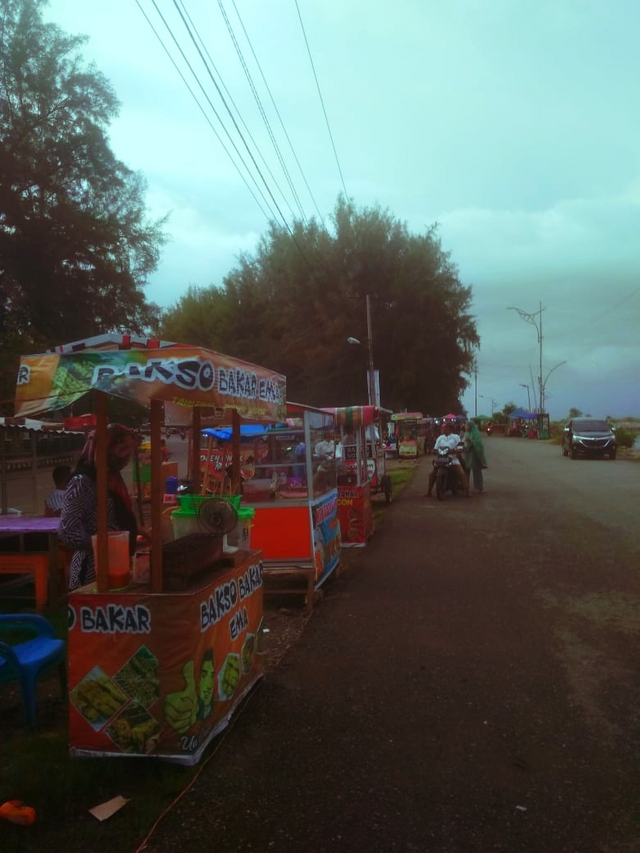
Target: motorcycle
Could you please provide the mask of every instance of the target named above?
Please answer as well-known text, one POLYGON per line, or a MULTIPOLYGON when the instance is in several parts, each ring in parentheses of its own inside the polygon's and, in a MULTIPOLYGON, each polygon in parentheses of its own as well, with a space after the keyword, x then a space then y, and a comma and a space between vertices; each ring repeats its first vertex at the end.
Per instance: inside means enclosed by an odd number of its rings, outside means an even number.
POLYGON ((456 496, 458 489, 458 480, 453 467, 454 456, 450 449, 446 448, 438 448, 435 452, 433 461, 433 465, 436 473, 435 487, 438 500, 442 501, 446 492, 450 491, 456 496))

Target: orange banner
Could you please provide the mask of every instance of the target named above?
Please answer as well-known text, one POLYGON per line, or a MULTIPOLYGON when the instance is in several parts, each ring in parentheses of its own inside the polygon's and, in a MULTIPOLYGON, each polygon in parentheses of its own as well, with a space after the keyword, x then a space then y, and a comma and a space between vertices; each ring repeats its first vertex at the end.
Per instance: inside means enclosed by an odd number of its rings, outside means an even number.
POLYGON ((189 765, 197 763, 210 740, 225 727, 235 707, 261 675, 262 663, 259 645, 263 607, 261 552, 253 550, 244 562, 223 572, 197 591, 153 595, 134 591, 100 594, 85 588, 69 595, 69 692, 71 753, 76 755, 143 756, 164 758, 189 765))
POLYGON ((371 497, 371 485, 367 483, 362 486, 338 486, 338 515, 340 523, 342 542, 342 547, 351 547, 364 546, 374 531, 374 524, 371 497))
POLYGON ((187 409, 202 406, 219 409, 221 418, 225 409, 235 409, 242 417, 273 422, 285 421, 286 377, 262 367, 201 348, 193 347, 167 347, 159 349, 106 350, 84 350, 74 353, 22 356, 18 372, 14 414, 24 416, 66 407, 92 389, 97 389, 114 396, 148 405, 151 400, 161 400, 187 409))

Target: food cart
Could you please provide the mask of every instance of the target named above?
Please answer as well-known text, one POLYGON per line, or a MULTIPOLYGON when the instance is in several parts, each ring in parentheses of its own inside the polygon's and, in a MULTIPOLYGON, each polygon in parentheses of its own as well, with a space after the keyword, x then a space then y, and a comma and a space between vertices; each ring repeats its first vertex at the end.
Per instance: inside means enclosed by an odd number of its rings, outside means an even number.
MULTIPOLYGON (((69 700, 71 754, 85 756, 149 756, 194 765, 212 738, 226 726, 234 709, 261 675, 260 639, 262 616, 262 556, 259 550, 240 551, 231 559, 223 559, 218 537, 201 533, 163 543, 163 495, 161 440, 164 402, 170 402, 188 415, 193 429, 193 470, 198 470, 200 426, 203 413, 222 419, 230 415, 234 428, 233 447, 238 448, 241 417, 281 423, 285 417, 285 377, 264 368, 197 347, 170 346, 158 348, 64 351, 21 358, 16 393, 16 414, 25 416, 64 408, 90 391, 94 393, 96 413, 97 523, 96 582, 69 593, 69 700), (107 432, 109 397, 113 396, 142 403, 150 408, 151 468, 150 514, 152 527, 149 583, 130 584, 116 591, 109 588, 111 542, 107 530, 107 432)), ((232 464, 237 471, 240 462, 236 453, 232 464)))
POLYGON ((391 420, 394 424, 394 429, 396 441, 397 454, 399 458, 417 458, 419 454, 418 424, 423 418, 422 412, 402 412, 391 414, 391 420))
MULTIPOLYGON (((314 590, 321 586, 339 565, 341 540, 337 508, 337 490, 334 437, 335 419, 333 414, 318 408, 286 402, 286 418, 256 439, 253 448, 253 476, 242 481, 243 503, 255 509, 251 541, 262 553, 264 575, 298 575, 306 580, 307 607, 312 604, 314 590)), ((300 588, 283 588, 279 592, 300 592, 300 588)))
POLYGON ((341 531, 342 547, 363 547, 374 532, 374 523, 371 496, 380 491, 384 492, 387 504, 391 499, 391 478, 386 472, 385 455, 381 440, 383 432, 381 420, 392 412, 373 406, 354 406, 325 409, 336 417, 336 459, 338 498, 338 512, 341 531))

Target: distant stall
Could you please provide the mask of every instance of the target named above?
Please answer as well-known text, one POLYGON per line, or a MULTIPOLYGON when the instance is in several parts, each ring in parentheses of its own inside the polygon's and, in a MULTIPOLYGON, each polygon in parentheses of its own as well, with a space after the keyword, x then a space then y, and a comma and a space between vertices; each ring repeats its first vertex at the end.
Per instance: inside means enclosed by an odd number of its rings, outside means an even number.
POLYGON ((394 429, 396 441, 397 454, 399 458, 416 458, 419 454, 419 447, 418 426, 423 417, 422 412, 402 412, 391 414, 391 420, 394 425, 394 429))
MULTIPOLYGON (((337 486, 334 437, 336 420, 333 414, 318 408, 287 402, 284 422, 272 426, 264 436, 255 438, 253 449, 253 476, 242 481, 243 504, 255 508, 255 517, 251 538, 252 546, 262 550, 264 575, 298 576, 304 580, 308 607, 312 604, 314 590, 323 584, 339 565, 341 541, 337 502, 337 486)), ((283 588, 279 591, 300 592, 300 588, 283 588)))

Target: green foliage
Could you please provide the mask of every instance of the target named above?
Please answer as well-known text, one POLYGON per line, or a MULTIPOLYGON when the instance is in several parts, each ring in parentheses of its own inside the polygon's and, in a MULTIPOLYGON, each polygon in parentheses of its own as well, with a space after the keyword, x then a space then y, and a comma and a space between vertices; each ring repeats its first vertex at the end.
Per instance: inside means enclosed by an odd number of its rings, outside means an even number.
POLYGON ((616 440, 618 447, 632 448, 638 434, 632 430, 624 427, 617 427, 615 432, 616 436, 616 440))
POLYGON ((260 241, 254 256, 242 255, 220 288, 193 289, 162 317, 160 334, 165 338, 207 346, 286 374, 288 399, 314 405, 354 405, 367 403, 368 332, 365 296, 370 296, 374 367, 380 372, 382 406, 398 411, 406 408, 431 412, 459 409, 459 398, 468 383, 461 374, 472 367, 472 349, 478 344, 475 321, 470 313, 471 289, 460 284, 457 269, 442 247, 434 227, 419 235, 410 234, 405 224, 378 207, 360 209, 340 197, 334 211, 332 232, 312 220, 307 224, 296 223, 292 234, 273 223, 260 241), (346 338, 356 337, 363 345, 351 346, 346 338))
POLYGON ((108 144, 108 124, 117 113, 119 104, 108 81, 92 66, 84 65, 80 52, 84 37, 66 35, 55 25, 42 22, 43 0, 3 0, 0 9, 0 300, 0 345, 4 352, 38 352, 50 345, 114 329, 139 331, 157 322, 159 308, 145 302, 143 289, 147 276, 156 268, 163 239, 163 221, 148 221, 144 203, 145 181, 116 159, 108 144))
POLYGON ((570 419, 581 417, 583 414, 581 410, 571 407, 567 416, 569 420, 570 419))

